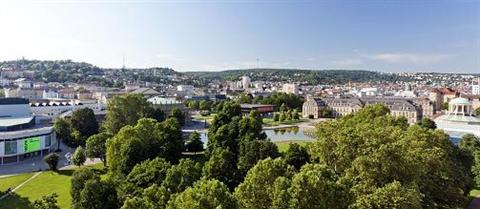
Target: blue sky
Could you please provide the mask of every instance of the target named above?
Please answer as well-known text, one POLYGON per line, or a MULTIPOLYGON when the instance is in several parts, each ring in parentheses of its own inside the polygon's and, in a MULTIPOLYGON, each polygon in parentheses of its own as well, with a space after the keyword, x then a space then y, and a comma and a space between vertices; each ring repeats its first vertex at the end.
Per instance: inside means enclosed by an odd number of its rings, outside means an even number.
POLYGON ((304 1, 113 1, 0 1, 0 60, 9 60, 24 57, 28 59, 69 59, 88 62, 103 67, 121 67, 124 55, 127 67, 151 67, 155 66, 170 67, 180 71, 197 70, 218 70, 261 67, 278 68, 339 69, 362 69, 391 72, 408 71, 465 72, 480 72, 480 0, 441 1, 437 0, 392 0, 336 1, 330 0, 304 1))

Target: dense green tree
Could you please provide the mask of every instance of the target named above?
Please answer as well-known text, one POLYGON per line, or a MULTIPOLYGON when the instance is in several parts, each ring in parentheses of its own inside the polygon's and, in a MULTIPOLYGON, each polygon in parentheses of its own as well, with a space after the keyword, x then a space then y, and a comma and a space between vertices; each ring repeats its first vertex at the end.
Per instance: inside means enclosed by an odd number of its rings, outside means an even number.
POLYGON ((291 184, 291 180, 290 179, 286 177, 280 176, 275 181, 273 186, 272 199, 272 203, 270 209, 289 209, 290 207, 289 203, 291 198, 290 194, 288 190, 291 184))
POLYGON ((392 183, 388 184, 381 188, 376 189, 373 193, 364 195, 358 198, 357 201, 349 208, 356 209, 383 209, 387 208, 404 209, 421 209, 422 207, 421 203, 422 199, 422 196, 419 191, 415 189, 402 186, 400 182, 396 181, 392 183))
POLYGON ((247 140, 240 142, 240 150, 238 158, 238 168, 241 174, 246 174, 248 170, 257 164, 258 161, 268 158, 272 158, 272 159, 276 158, 280 156, 277 146, 273 143, 269 141, 262 141, 260 140, 246 141, 247 140))
MULTIPOLYGON (((246 141, 259 140, 265 140, 267 137, 262 128, 262 118, 260 117, 260 113, 257 111, 251 111, 248 117, 245 117, 241 119, 238 123, 238 135, 239 141, 243 141, 248 140, 246 141)), ((237 128, 235 127, 229 127, 232 128, 237 128)))
POLYGON ((286 119, 286 113, 282 111, 281 113, 280 111, 279 120, 277 121, 281 122, 284 122, 286 119))
POLYGON ((292 119, 295 120, 299 120, 300 118, 300 116, 297 109, 294 109, 292 113, 292 119))
POLYGON ((108 104, 106 117, 103 123, 103 127, 104 127, 106 131, 112 134, 116 134, 121 128, 127 125, 135 125, 140 118, 147 118, 152 117, 154 110, 151 105, 142 94, 126 94, 121 96, 116 96, 109 100, 108 104))
POLYGON ((280 92, 276 92, 268 96, 261 99, 258 99, 258 102, 262 104, 268 104, 275 105, 278 111, 285 111, 287 108, 290 109, 301 109, 304 102, 304 98, 301 96, 293 94, 282 93, 280 92), (284 106, 283 110, 279 107, 284 106))
POLYGON ((100 180, 100 177, 95 174, 94 171, 88 168, 80 168, 76 170, 75 170, 72 176, 71 181, 71 186, 70 191, 72 199, 72 208, 76 209, 80 209, 81 208, 79 204, 80 202, 81 193, 84 188, 87 181, 90 180, 100 180))
POLYGON ((216 179, 222 182, 230 188, 233 189, 238 183, 237 175, 236 160, 234 155, 228 148, 226 149, 220 148, 216 148, 212 153, 210 158, 205 164, 203 171, 203 176, 209 179, 216 179))
POLYGON ((57 203, 57 200, 58 196, 56 193, 52 193, 52 194, 44 196, 41 197, 43 198, 34 201, 32 205, 33 208, 36 209, 60 209, 60 208, 57 203))
POLYGON ((276 193, 274 193, 275 189, 275 182, 278 177, 285 177, 290 178, 293 174, 293 169, 285 163, 282 159, 278 158, 274 160, 268 158, 261 161, 251 169, 249 171, 243 182, 235 190, 234 194, 239 204, 239 208, 244 209, 267 209, 272 207, 276 193))
POLYGON ((294 168, 299 169, 305 164, 309 162, 309 158, 310 158, 306 148, 299 145, 300 144, 294 143, 290 143, 287 151, 285 152, 284 157, 286 163, 293 166, 294 168))
POLYGON ((77 166, 80 166, 84 164, 86 160, 86 158, 85 149, 81 146, 77 147, 77 148, 72 156, 72 163, 77 166))
POLYGON ((121 129, 119 133, 107 141, 107 163, 110 169, 111 173, 120 177, 128 174, 135 165, 145 160, 160 157, 164 158, 169 162, 177 162, 184 148, 184 141, 182 137, 180 124, 175 119, 171 118, 159 124, 155 119, 140 119, 135 127, 127 126, 121 129))
POLYGON ((473 165, 471 169, 472 173, 474 177, 474 181, 476 185, 476 186, 480 186, 480 151, 476 151, 473 155, 473 165))
POLYGON ((137 208, 146 209, 165 209, 170 198, 171 194, 164 186, 160 187, 156 185, 153 185, 144 190, 141 196, 130 197, 125 200, 122 209, 139 209, 137 208))
POLYGON ((235 198, 230 193, 228 189, 224 184, 217 180, 211 180, 203 179, 196 182, 193 186, 188 188, 183 192, 175 196, 168 204, 168 209, 213 209, 237 209, 237 204, 235 198))
POLYGON ((409 126, 404 118, 398 118, 388 115, 389 109, 381 105, 370 105, 355 114, 349 115, 337 120, 319 124, 317 132, 318 138, 309 148, 313 162, 320 162, 336 172, 344 183, 349 186, 354 202, 365 195, 370 194, 376 190, 396 181, 413 188, 417 187, 422 196, 422 208, 454 208, 464 204, 467 199, 466 195, 471 188, 471 179, 468 166, 462 162, 461 156, 456 148, 450 141, 449 136, 442 131, 422 128, 417 125, 409 126))
POLYGON ((208 101, 204 100, 202 100, 199 104, 198 108, 196 109, 200 108, 198 109, 206 111, 210 110, 211 106, 210 108, 210 103, 208 101))
POLYGON ((54 131, 56 135, 57 141, 57 150, 61 149, 60 148, 60 140, 61 140, 66 144, 70 146, 72 146, 71 140, 72 138, 71 133, 71 129, 70 122, 67 120, 63 118, 57 118, 54 123, 53 128, 54 131))
POLYGON ((279 121, 280 115, 279 113, 275 112, 273 115, 273 120, 275 121, 279 121))
POLYGON ((202 175, 202 166, 200 163, 196 163, 189 159, 181 159, 178 165, 174 165, 167 171, 165 179, 162 184, 166 188, 173 193, 178 193, 184 191, 187 187, 192 186, 195 181, 199 180, 202 175))
POLYGON ((322 108, 320 113, 320 117, 323 118, 332 118, 333 116, 333 111, 329 108, 322 108))
POLYGON ((78 203, 78 208, 85 209, 114 209, 118 208, 117 203, 118 205, 117 195, 115 187, 112 182, 99 180, 94 178, 95 179, 87 180, 80 194, 80 199, 78 203))
MULTIPOLYGON (((89 108, 82 108, 74 111, 73 112, 71 117, 70 118, 70 123, 72 128, 78 130, 82 138, 85 139, 99 132, 98 131, 99 126, 94 114, 93 110, 89 108)), ((86 141, 82 140, 80 145, 84 146, 86 141)))
POLYGON ((301 209, 308 209, 314 207, 324 209, 338 209, 347 208, 348 204, 347 197, 347 191, 343 186, 336 183, 337 180, 336 175, 333 170, 329 169, 324 165, 318 164, 307 164, 292 178, 291 186, 288 191, 291 197, 290 202, 290 208, 301 209))
POLYGON ((286 103, 282 103, 279 108, 279 111, 283 113, 287 111, 288 110, 285 104, 286 103))
POLYGON ((190 101, 188 106, 190 106, 188 107, 194 110, 199 110, 200 108, 200 102, 198 101, 190 101))
POLYGON ((238 103, 247 104, 251 104, 253 99, 252 100, 252 96, 248 94, 244 93, 241 93, 243 94, 238 95, 237 100, 238 103))
POLYGON ((421 127, 425 128, 430 129, 436 129, 437 127, 434 121, 428 118, 424 118, 418 123, 421 127))
POLYGON ((153 109, 151 114, 149 114, 149 118, 152 118, 158 121, 159 122, 161 122, 165 120, 166 118, 166 116, 164 112, 160 109, 153 109))
POLYGON ((90 136, 87 140, 86 145, 86 156, 90 158, 100 158, 100 159, 104 164, 106 167, 106 142, 110 137, 111 139, 112 135, 108 133, 103 132, 101 133, 90 136))
POLYGON ((183 126, 185 123, 185 117, 183 112, 178 108, 173 108, 171 113, 171 117, 177 119, 178 122, 183 126))
POLYGON ((141 194, 144 189, 154 184, 161 185, 165 179, 167 174, 168 168, 170 170, 171 164, 167 162, 162 158, 156 158, 152 160, 146 160, 134 166, 131 172, 127 175, 120 188, 121 192, 121 197, 122 199, 128 196, 141 194))
POLYGON ((479 106, 476 110, 475 108, 474 114, 478 117, 480 117, 480 107, 479 106))
POLYGON ((478 139, 475 135, 471 134, 467 134, 463 136, 462 137, 459 143, 459 148, 460 148, 466 151, 470 154, 473 155, 476 151, 480 151, 480 139, 478 139))
POLYGON ((186 147, 186 151, 190 152, 194 152, 194 153, 203 151, 204 150, 204 146, 199 133, 195 131, 196 132, 191 133, 187 142, 186 147))
POLYGON ((48 165, 50 170, 56 171, 57 169, 58 164, 59 160, 59 155, 55 153, 50 153, 43 158, 44 162, 48 165))

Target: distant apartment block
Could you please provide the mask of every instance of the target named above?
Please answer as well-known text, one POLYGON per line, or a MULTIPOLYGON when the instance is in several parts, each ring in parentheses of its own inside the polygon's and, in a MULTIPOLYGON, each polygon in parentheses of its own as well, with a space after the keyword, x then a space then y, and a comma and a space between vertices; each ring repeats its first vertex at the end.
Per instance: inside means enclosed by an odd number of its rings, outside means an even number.
POLYGON ((298 94, 299 89, 297 85, 293 83, 285 83, 287 84, 283 84, 282 89, 283 92, 289 94, 298 94))

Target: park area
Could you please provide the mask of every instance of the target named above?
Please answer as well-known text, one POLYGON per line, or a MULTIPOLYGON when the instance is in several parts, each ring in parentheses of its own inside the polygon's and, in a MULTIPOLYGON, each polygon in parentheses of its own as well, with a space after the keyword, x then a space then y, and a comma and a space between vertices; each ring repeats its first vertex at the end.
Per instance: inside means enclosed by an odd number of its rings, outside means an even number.
MULTIPOLYGON (((9 188, 13 189, 18 188, 12 194, 0 200, 0 209, 31 209, 31 203, 43 196, 55 193, 58 195, 58 205, 62 208, 70 208, 71 199, 70 192, 70 179, 75 169, 65 169, 67 170, 51 171, 45 171, 29 173, 0 177, 0 186, 1 196, 9 188)), ((87 166, 94 168, 97 172, 104 173, 103 164, 89 165, 87 166)))

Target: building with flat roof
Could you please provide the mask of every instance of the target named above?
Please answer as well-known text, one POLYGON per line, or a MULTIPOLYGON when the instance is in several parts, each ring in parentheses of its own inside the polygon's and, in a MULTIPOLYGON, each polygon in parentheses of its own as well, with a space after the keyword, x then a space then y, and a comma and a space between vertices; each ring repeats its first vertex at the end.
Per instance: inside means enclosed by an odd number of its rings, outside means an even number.
POLYGON ((191 122, 191 116, 189 108, 185 106, 182 102, 174 98, 168 98, 157 96, 155 97, 150 98, 146 101, 150 102, 155 109, 159 109, 163 112, 164 112, 166 116, 171 115, 173 109, 176 108, 180 109, 184 115, 185 119, 186 124, 187 123, 191 122))
POLYGON ((50 124, 41 123, 32 113, 28 99, 18 98, 0 98, 0 165, 20 162, 21 161, 27 158, 38 156, 42 156, 53 150, 56 146, 55 134, 53 128, 50 124))
POLYGON ((240 104, 242 114, 247 115, 252 111, 255 110, 259 112, 261 116, 267 116, 271 115, 274 111, 275 107, 275 105, 256 104, 240 104))

